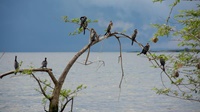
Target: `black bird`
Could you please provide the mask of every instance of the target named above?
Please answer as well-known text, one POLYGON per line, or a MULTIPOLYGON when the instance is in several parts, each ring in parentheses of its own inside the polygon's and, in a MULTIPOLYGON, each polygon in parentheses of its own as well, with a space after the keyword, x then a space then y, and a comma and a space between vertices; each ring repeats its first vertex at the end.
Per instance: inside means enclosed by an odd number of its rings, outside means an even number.
POLYGON ((83 25, 83 32, 85 36, 85 31, 88 25, 88 22, 86 20, 83 25))
POLYGON ((145 54, 145 56, 148 51, 150 47, 150 46, 148 42, 144 48, 143 48, 142 52, 137 55, 141 54, 145 54))
POLYGON ((132 35, 132 44, 131 44, 132 46, 134 42, 137 35, 137 29, 135 29, 133 34, 132 35))
POLYGON ((97 38, 97 35, 94 29, 92 28, 91 27, 90 37, 90 41, 91 43, 96 40, 94 39, 97 38))
POLYGON ((165 66, 164 68, 165 64, 165 59, 162 57, 160 57, 160 63, 163 68, 163 71, 165 71, 165 66))
MULTIPOLYGON (((15 70, 18 70, 19 68, 19 63, 17 61, 17 56, 15 56, 14 66, 15 70)), ((17 74, 15 71, 15 76, 17 74)))
POLYGON ((113 25, 113 22, 111 20, 108 26, 105 34, 104 35, 110 34, 111 33, 111 29, 113 25))
POLYGON ((45 59, 42 63, 41 69, 42 68, 47 68, 47 58, 45 56, 45 59))
POLYGON ((85 16, 81 16, 83 17, 80 17, 81 22, 79 30, 80 29, 81 29, 86 21, 87 19, 87 17, 85 16))

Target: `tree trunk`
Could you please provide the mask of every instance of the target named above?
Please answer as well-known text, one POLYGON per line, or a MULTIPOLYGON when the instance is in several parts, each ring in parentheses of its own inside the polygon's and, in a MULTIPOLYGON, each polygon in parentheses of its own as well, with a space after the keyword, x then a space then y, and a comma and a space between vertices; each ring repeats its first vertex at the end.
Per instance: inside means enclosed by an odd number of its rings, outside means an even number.
POLYGON ((49 111, 50 112, 58 112, 58 108, 59 104, 58 103, 58 99, 57 99, 53 98, 55 99, 50 100, 49 111))
POLYGON ((59 97, 62 86, 67 75, 69 71, 72 66, 81 55, 89 48, 93 45, 103 40, 104 39, 105 39, 104 37, 100 39, 100 40, 93 43, 91 43, 87 45, 82 49, 78 52, 77 53, 69 62, 65 68, 63 72, 58 81, 58 82, 57 86, 56 84, 52 95, 52 99, 51 97, 49 107, 49 112, 58 112, 59 104, 59 97))
POLYGON ((53 92, 52 97, 50 100, 49 108, 49 112, 58 112, 59 106, 59 98, 60 92, 62 85, 58 85, 60 84, 56 85, 53 92))

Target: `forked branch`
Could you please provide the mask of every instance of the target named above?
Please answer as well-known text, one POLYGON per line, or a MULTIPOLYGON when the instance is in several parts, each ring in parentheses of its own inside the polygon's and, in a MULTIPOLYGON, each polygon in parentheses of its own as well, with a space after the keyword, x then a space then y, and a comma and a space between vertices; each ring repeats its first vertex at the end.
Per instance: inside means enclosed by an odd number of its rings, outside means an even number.
POLYGON ((50 100, 50 99, 46 94, 43 88, 42 87, 41 83, 40 85, 40 81, 33 73, 31 74, 33 77, 37 82, 40 88, 41 92, 45 97, 46 98, 50 100))
POLYGON ((13 70, 2 74, 1 73, 0 78, 6 77, 5 76, 13 74, 17 72, 17 73, 32 74, 34 72, 47 72, 54 83, 55 84, 59 83, 58 82, 56 78, 54 76, 52 72, 52 69, 50 68, 37 68, 35 69, 25 69, 13 70))

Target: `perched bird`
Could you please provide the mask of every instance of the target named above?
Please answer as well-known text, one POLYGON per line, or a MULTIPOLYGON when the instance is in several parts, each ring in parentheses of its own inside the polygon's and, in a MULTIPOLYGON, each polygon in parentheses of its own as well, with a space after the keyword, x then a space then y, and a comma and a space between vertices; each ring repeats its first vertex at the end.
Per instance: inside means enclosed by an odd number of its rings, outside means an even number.
POLYGON ((87 17, 85 16, 81 16, 83 17, 80 17, 81 22, 79 30, 80 29, 81 29, 86 21, 87 19, 87 17))
POLYGON ((98 37, 95 30, 92 28, 91 27, 90 36, 90 41, 91 43, 96 40, 98 40, 98 37), (96 38, 96 39, 95 40, 95 38, 96 38))
MULTIPOLYGON (((17 61, 17 56, 15 56, 14 66, 15 70, 18 70, 19 68, 19 63, 17 61)), ((15 75, 17 74, 16 72, 15 75)))
POLYGON ((108 26, 105 34, 104 35, 110 34, 111 33, 111 29, 113 25, 113 22, 111 20, 108 26))
POLYGON ((150 46, 148 42, 144 48, 143 48, 142 52, 137 55, 141 54, 145 54, 145 56, 148 51, 150 47, 150 46))
POLYGON ((83 25, 83 32, 85 36, 85 31, 88 25, 88 22, 86 20, 83 25))
POLYGON ((42 68, 47 68, 47 58, 45 56, 45 59, 42 63, 41 69, 42 68))
POLYGON ((162 57, 160 57, 160 63, 163 68, 163 71, 165 71, 165 66, 164 68, 165 64, 165 59, 162 57))
POLYGON ((132 46, 134 42, 137 35, 137 29, 135 29, 133 34, 132 35, 132 44, 131 44, 132 46))

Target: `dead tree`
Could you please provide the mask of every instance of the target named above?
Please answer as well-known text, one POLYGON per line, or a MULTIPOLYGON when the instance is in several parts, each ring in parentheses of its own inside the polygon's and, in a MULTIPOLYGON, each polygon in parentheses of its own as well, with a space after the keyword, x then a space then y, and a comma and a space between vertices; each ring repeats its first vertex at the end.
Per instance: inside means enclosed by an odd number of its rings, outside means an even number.
MULTIPOLYGON (((0 75, 0 78, 2 78, 8 75, 9 75, 13 74, 17 72, 21 73, 28 74, 32 75, 33 77, 37 82, 40 88, 41 93, 49 100, 49 108, 48 112, 57 112, 60 110, 62 112, 69 101, 73 101, 73 97, 68 98, 70 97, 65 96, 67 100, 61 109, 59 109, 59 98, 61 91, 63 85, 68 74, 70 70, 73 65, 82 54, 88 50, 94 45, 102 41, 111 37, 115 37, 119 43, 120 54, 119 55, 119 60, 121 67, 121 74, 122 72, 121 79, 119 84, 119 88, 121 88, 122 83, 124 76, 123 64, 121 43, 120 38, 126 38, 132 41, 132 40, 131 36, 125 34, 120 32, 111 32, 109 35, 99 36, 99 39, 92 42, 84 46, 81 50, 76 53, 72 59, 68 62, 67 63, 62 73, 58 79, 56 79, 53 73, 51 68, 46 68, 28 69, 23 69, 15 70, 4 73, 0 75), (42 81, 33 74, 36 72, 47 72, 54 85, 53 87, 49 87, 53 89, 53 90, 52 94, 49 96, 47 95, 41 85, 42 83, 42 81)), ((144 46, 135 40, 134 40, 142 49, 144 46)), ((66 19, 65 22, 72 22, 65 18, 66 19)), ((74 23, 80 25, 76 20, 74 23)), ((152 60, 155 61, 157 65, 159 65, 157 61, 156 60, 152 60)), ((89 28, 85 28, 89 31, 91 30, 89 28)), ((168 74, 164 71, 168 77, 169 77, 168 74)), ((148 53, 150 53, 149 50, 148 53)), ((73 107, 73 102, 72 104, 73 107)), ((154 58, 153 56, 152 58, 154 58)), ((86 65, 85 63, 84 65, 86 65)), ((151 57, 151 54, 150 55, 151 57)), ((46 112, 46 109, 45 110, 46 112)))

